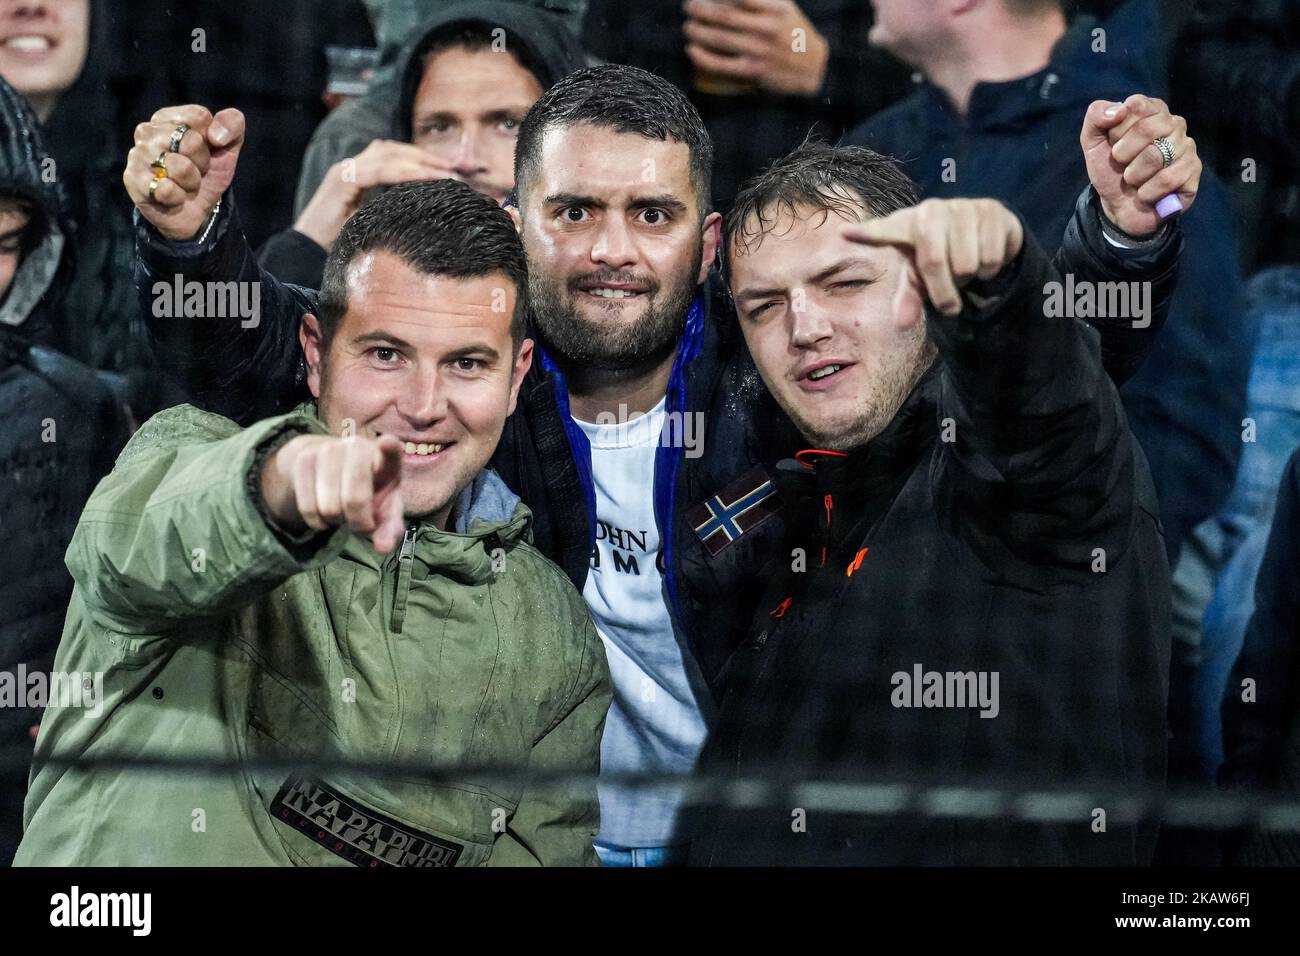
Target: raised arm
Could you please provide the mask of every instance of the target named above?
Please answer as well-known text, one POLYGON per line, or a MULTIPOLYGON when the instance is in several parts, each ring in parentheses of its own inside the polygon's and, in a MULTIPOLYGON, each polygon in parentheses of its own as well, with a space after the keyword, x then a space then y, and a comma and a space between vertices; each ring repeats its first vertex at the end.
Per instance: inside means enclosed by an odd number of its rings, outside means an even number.
POLYGON ((329 436, 316 418, 296 412, 241 430, 230 421, 189 406, 178 406, 153 416, 136 434, 90 498, 69 547, 67 563, 87 608, 108 628, 123 634, 163 632, 190 618, 227 612, 242 607, 293 575, 324 564, 342 549, 347 529, 370 536, 381 553, 391 550, 403 534, 400 486, 400 444, 389 435, 379 441, 329 436))
POLYGON ((138 126, 122 179, 137 209, 135 281, 142 311, 160 353, 174 367, 200 406, 244 424, 286 411, 306 396, 299 370, 301 355, 297 335, 302 314, 316 309, 316 292, 282 283, 259 266, 244 237, 229 189, 244 140, 244 116, 230 108, 214 115, 200 105, 166 107, 138 126))
POLYGON ((925 302, 929 337, 937 348, 944 378, 940 413, 947 431, 944 466, 936 478, 966 529, 980 531, 971 540, 1002 542, 1008 553, 987 556, 991 566, 1011 569, 1010 556, 1030 577, 1052 567, 1087 568, 1092 547, 1103 546, 1112 557, 1124 546, 1132 513, 1136 445, 1126 427, 1118 396, 1101 363, 1097 334, 1079 319, 1053 314, 1048 302, 1060 275, 1014 213, 993 200, 931 201, 846 230, 850 239, 901 250, 905 260, 894 308, 899 317, 916 316, 925 302))

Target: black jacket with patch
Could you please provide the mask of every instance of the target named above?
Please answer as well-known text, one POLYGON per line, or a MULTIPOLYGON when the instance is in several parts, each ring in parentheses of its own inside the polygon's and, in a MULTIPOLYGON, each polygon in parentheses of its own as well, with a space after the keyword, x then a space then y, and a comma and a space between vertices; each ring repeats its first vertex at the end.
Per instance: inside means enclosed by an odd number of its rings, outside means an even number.
MULTIPOLYGON (((790 543, 806 554, 806 571, 783 555, 769 567, 770 583, 748 641, 730 665, 720 721, 701 758, 703 771, 769 782, 817 780, 1055 787, 1110 782, 1122 787, 1161 786, 1165 770, 1165 713, 1169 648, 1169 573, 1149 471, 1103 362, 1096 332, 1078 319, 1044 317, 1044 287, 1060 276, 1027 231, 1025 250, 998 278, 969 287, 960 317, 927 316, 940 355, 878 438, 845 457, 805 454, 781 471, 790 505, 790 543), (947 697, 926 694, 930 673, 943 674, 947 697)), ((1071 805, 1066 822, 1021 823, 1002 805, 990 817, 897 813, 841 813, 799 789, 765 806, 711 810, 697 822, 693 864, 1141 864, 1152 857, 1154 828, 1123 823, 1114 804, 1105 832, 1094 832, 1093 802, 1071 805)), ((977 812, 974 797, 964 796, 959 809, 977 812)))

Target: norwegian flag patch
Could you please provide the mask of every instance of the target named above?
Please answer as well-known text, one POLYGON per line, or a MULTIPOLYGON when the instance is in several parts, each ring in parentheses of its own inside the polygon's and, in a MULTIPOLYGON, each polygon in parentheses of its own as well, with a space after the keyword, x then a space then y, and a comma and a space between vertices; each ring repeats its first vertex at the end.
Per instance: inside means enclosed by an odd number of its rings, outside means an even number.
POLYGON ((780 510, 781 501, 771 480, 762 467, 756 467, 715 495, 689 509, 685 516, 711 556, 717 555, 747 532, 757 527, 780 510))

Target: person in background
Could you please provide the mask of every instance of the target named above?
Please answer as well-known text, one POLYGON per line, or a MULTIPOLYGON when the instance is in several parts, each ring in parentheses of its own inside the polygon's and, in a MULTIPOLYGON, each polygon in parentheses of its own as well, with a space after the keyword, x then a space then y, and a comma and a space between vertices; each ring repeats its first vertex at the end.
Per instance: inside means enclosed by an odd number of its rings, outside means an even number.
MULTIPOLYGON (((0 78, 0 418, 5 422, 0 434, 0 537, 6 543, 0 554, 0 672, 10 688, 29 689, 27 675, 50 674, 73 584, 62 559, 83 505, 127 438, 127 424, 110 386, 94 370, 41 343, 56 339, 64 324, 73 322, 64 293, 73 262, 72 229, 60 184, 42 177, 47 157, 37 123, 22 96, 0 78)), ((8 765, 0 773, 0 866, 9 865, 18 844, 28 774, 26 765, 8 765)), ((44 701, 26 695, 0 705, 0 752, 17 753, 30 747, 44 701)))
POLYGON ((180 396, 180 389, 159 370, 150 349, 147 331, 140 317, 131 282, 133 242, 129 206, 123 200, 114 157, 120 156, 123 131, 115 128, 115 104, 107 86, 109 69, 108 7, 104 0, 0 0, 0 74, 31 103, 48 153, 40 175, 60 183, 67 200, 68 229, 65 238, 76 260, 63 291, 64 320, 47 329, 49 346, 107 374, 116 394, 137 421, 180 396))
MULTIPOLYGON (((451 2, 444 0, 388 0, 378 24, 379 60, 366 95, 335 110, 317 127, 302 162, 294 205, 294 217, 303 213, 332 169, 341 161, 358 156, 377 139, 412 143, 410 107, 423 78, 424 58, 436 36, 462 25, 477 34, 487 34, 491 50, 510 53, 534 78, 543 90, 571 71, 588 64, 573 27, 586 0, 517 0, 489 0, 483 3, 451 2)), ((445 142, 439 151, 444 166, 449 159, 445 142)), ((463 89, 437 91, 463 96, 463 89)))
MULTIPOLYGON (((1295 585, 1300 578, 1300 450, 1296 450, 1283 468, 1272 524, 1255 584, 1254 608, 1240 654, 1223 691, 1222 706, 1224 762, 1218 775, 1221 786, 1257 798, 1261 793, 1292 802, 1300 796, 1300 589, 1295 585)), ((1300 866, 1300 836, 1293 830, 1252 829, 1224 840, 1226 862, 1231 865, 1300 866)))
POLYGON ((908 89, 908 72, 888 56, 862 43, 871 25, 872 10, 864 0, 688 0, 654 0, 630 5, 620 0, 590 0, 583 36, 586 47, 602 60, 636 66, 655 72, 687 91, 702 116, 718 151, 712 186, 715 206, 725 214, 741 182, 770 160, 788 153, 812 132, 833 142, 862 118, 899 99, 908 89))
MULTIPOLYGON (((510 3, 449 5, 420 27, 405 50, 394 100, 387 105, 386 131, 355 154, 335 161, 290 229, 273 236, 258 254, 263 266, 284 281, 312 288, 319 287, 325 255, 339 229, 373 188, 415 179, 458 178, 501 204, 514 187, 514 148, 520 122, 544 89, 583 63, 575 41, 549 13, 510 3)), ((372 98, 368 108, 379 108, 372 98)))
POLYGON ((1183 4, 1186 11, 1174 54, 1170 58, 1172 93, 1205 136, 1207 161, 1220 171, 1229 186, 1242 220, 1253 225, 1242 233, 1243 258, 1248 274, 1259 267, 1286 264, 1300 267, 1300 151, 1294 133, 1300 122, 1300 6, 1286 0, 1253 0, 1249 4, 1225 0, 1197 0, 1183 4))

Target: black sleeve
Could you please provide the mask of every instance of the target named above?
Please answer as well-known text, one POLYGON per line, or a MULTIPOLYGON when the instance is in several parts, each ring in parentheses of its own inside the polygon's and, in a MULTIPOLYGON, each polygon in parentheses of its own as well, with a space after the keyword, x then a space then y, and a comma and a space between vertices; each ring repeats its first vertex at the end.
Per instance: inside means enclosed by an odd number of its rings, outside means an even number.
POLYGON ((1297 717, 1300 713, 1300 655, 1296 644, 1300 641, 1300 558, 1300 450, 1291 456, 1283 476, 1264 558, 1255 583, 1255 608, 1240 653, 1232 671, 1222 703, 1225 763, 1220 771, 1220 782, 1231 787, 1276 787, 1280 780, 1284 747, 1300 749, 1297 717), (1254 681, 1254 701, 1243 700, 1243 680, 1254 681))
POLYGON ((312 239, 290 227, 272 235, 257 253, 257 260, 264 270, 285 282, 311 289, 320 289, 328 252, 312 239))
POLYGON ((1107 239, 1100 202, 1094 189, 1090 186, 1080 194, 1053 264, 1063 278, 1073 276, 1075 283, 1086 282, 1097 288, 1107 283, 1150 283, 1149 312, 1144 315, 1093 317, 1086 319, 1099 332, 1103 367, 1118 388, 1136 373, 1151 352, 1159 333, 1165 324, 1177 282, 1178 267, 1183 247, 1181 218, 1170 219, 1156 236, 1131 248, 1120 248, 1107 239))
POLYGON ((943 369, 941 415, 948 433, 937 478, 942 511, 954 522, 953 532, 968 541, 989 567, 1025 580, 1054 579, 1055 568, 1087 572, 1094 548, 1102 546, 1113 563, 1127 547, 1134 514, 1136 445, 1126 427, 1118 396, 1102 365, 1097 332, 1079 319, 1047 316, 1046 301, 1050 285, 1061 277, 1026 227, 1024 247, 1016 260, 990 281, 972 283, 963 291, 964 311, 954 318, 928 311, 930 333, 939 349, 943 369))
POLYGON ((210 229, 200 241, 168 241, 137 213, 135 283, 143 314, 160 357, 179 375, 200 407, 245 425, 289 410, 306 396, 298 334, 302 314, 316 311, 318 292, 283 283, 258 265, 242 232, 232 196, 228 192, 210 229), (207 315, 209 294, 218 299, 234 294, 256 304, 255 316, 207 315))

